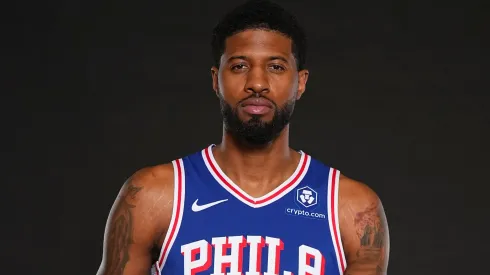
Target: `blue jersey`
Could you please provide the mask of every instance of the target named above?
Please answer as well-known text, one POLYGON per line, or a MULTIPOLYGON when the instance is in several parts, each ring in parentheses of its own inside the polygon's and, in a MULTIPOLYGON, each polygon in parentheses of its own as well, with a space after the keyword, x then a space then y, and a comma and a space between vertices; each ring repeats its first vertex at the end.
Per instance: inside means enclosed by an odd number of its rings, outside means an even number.
POLYGON ((233 275, 342 275, 346 265, 339 229, 337 208, 339 171, 327 166, 303 152, 295 172, 284 182, 272 191, 259 198, 251 197, 237 186, 219 167, 213 156, 212 145, 202 151, 174 161, 175 180, 173 212, 169 228, 163 243, 158 261, 154 264, 152 274, 171 275, 192 275, 196 274, 233 275))

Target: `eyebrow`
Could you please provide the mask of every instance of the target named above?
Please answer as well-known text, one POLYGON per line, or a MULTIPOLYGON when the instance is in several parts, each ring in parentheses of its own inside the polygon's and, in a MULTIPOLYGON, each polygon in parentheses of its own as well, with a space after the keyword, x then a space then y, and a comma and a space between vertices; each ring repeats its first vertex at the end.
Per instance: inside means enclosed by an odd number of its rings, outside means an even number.
MULTIPOLYGON (((289 63, 287 59, 281 56, 271 56, 267 59, 270 61, 276 60, 280 60, 286 63, 289 63)), ((243 56, 244 55, 240 56, 231 56, 228 60, 228 62, 238 59, 244 60, 248 60, 249 58, 247 56, 243 56)))

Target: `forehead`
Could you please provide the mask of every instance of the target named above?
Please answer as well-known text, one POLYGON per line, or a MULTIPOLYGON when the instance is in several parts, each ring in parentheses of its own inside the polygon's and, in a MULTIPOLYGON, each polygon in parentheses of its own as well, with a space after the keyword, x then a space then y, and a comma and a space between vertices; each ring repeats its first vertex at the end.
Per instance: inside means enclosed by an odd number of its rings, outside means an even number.
POLYGON ((246 30, 233 35, 227 38, 225 42, 225 48, 223 56, 224 58, 235 55, 242 55, 252 57, 258 57, 262 56, 266 57, 279 55, 289 59, 289 58, 293 58, 292 47, 292 40, 283 34, 274 31, 266 30, 246 30))

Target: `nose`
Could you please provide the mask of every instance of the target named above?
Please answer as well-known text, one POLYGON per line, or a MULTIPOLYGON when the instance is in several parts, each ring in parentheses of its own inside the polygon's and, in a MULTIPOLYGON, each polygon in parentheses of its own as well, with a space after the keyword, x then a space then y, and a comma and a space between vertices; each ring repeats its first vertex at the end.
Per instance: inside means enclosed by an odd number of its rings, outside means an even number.
POLYGON ((245 88, 246 92, 259 94, 264 93, 269 91, 269 83, 266 71, 259 67, 255 67, 248 72, 247 77, 247 82, 245 86, 245 88))

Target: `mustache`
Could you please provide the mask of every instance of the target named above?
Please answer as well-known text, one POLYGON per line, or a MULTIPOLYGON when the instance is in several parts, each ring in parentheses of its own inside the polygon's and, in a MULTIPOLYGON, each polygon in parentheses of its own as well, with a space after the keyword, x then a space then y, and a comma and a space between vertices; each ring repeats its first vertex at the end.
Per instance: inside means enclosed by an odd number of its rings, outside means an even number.
POLYGON ((243 102, 251 98, 262 98, 270 102, 273 106, 277 108, 277 104, 273 101, 267 97, 257 93, 255 93, 245 98, 240 100, 237 104, 237 106, 241 105, 243 102))

